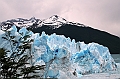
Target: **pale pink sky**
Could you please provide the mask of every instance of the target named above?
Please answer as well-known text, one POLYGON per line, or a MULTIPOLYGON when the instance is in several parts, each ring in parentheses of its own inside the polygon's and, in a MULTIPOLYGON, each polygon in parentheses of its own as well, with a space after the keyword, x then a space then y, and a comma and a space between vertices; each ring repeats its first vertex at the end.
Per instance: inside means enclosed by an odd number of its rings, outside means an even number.
POLYGON ((81 23, 85 25, 92 26, 90 27, 96 28, 101 30, 106 31, 112 34, 116 35, 120 37, 120 0, 0 0, 0 22, 10 19, 20 18, 26 18, 28 19, 34 16, 35 17, 40 19, 44 19, 56 14, 64 18, 69 21, 72 21, 81 23))

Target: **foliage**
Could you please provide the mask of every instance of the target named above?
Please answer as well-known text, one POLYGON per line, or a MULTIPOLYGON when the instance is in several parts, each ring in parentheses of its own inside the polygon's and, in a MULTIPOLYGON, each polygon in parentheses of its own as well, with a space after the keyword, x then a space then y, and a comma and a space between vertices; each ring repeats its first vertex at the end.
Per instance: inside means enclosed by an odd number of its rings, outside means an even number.
POLYGON ((18 34, 22 36, 17 40, 16 41, 16 37, 15 35, 11 35, 11 31, 5 30, 5 36, 3 37, 2 38, 7 41, 9 42, 11 48, 9 49, 11 50, 9 50, 2 48, 0 50, 0 78, 6 79, 27 78, 34 78, 39 77, 39 75, 35 75, 36 72, 37 74, 37 70, 41 70, 44 69, 45 66, 36 66, 32 65, 32 61, 31 46, 32 41, 33 40, 27 39, 31 36, 27 34, 30 32, 26 33, 25 37, 24 35, 23 37, 22 34, 18 34), (8 57, 8 53, 10 54, 8 57))

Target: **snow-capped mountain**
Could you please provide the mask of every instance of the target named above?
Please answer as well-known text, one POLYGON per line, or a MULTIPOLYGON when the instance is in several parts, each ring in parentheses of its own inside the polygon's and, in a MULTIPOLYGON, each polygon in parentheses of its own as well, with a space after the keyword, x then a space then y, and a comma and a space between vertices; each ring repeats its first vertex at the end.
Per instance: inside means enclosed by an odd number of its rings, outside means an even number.
POLYGON ((117 68, 116 62, 115 62, 110 53, 118 53, 120 49, 120 39, 117 37, 102 31, 88 27, 82 24, 70 22, 56 15, 54 15, 47 19, 41 20, 34 17, 30 19, 25 19, 19 18, 5 21, 0 24, 1 28, 0 33, 0 48, 3 48, 10 51, 6 54, 9 56, 13 53, 12 51, 19 53, 16 49, 20 49, 18 47, 23 45, 23 42, 27 43, 30 42, 30 48, 25 51, 25 53, 31 52, 32 56, 32 60, 31 64, 34 65, 44 65, 46 66, 44 70, 39 70, 39 75, 44 78, 48 78, 69 79, 78 79, 83 76, 89 74, 106 72, 104 73, 111 73, 116 72, 114 73, 119 73, 119 71, 117 68), (9 39, 5 39, 5 37, 9 37, 10 35, 11 40, 9 39), (85 43, 90 43, 88 44, 85 43), (114 71, 112 72, 109 71, 114 71))
POLYGON ((45 25, 49 26, 50 28, 55 29, 60 27, 64 25, 65 24, 69 24, 73 25, 84 26, 83 24, 78 23, 70 22, 61 17, 57 15, 54 15, 46 19, 41 20, 39 19, 34 18, 36 17, 29 18, 31 19, 26 19, 20 18, 9 20, 2 22, 0 25, 2 28, 0 29, 5 29, 9 28, 14 25, 20 28, 24 27, 29 28, 34 28, 41 27, 45 25))
POLYGON ((55 33, 59 35, 65 35, 66 37, 70 37, 71 39, 75 39, 75 41, 85 41, 83 42, 88 43, 95 42, 105 46, 109 48, 111 54, 119 53, 120 49, 120 38, 104 31, 101 31, 97 29, 95 29, 91 27, 89 27, 83 24, 75 22, 70 22, 63 18, 59 16, 55 15, 52 16, 46 19, 36 19, 35 17, 29 18, 31 19, 26 19, 20 18, 9 20, 2 22, 1 21, 0 28, 3 30, 8 29, 12 27, 14 25, 19 29, 23 27, 25 27, 35 33, 40 33, 41 35, 42 31, 44 31, 48 34, 50 35, 51 34, 55 33))

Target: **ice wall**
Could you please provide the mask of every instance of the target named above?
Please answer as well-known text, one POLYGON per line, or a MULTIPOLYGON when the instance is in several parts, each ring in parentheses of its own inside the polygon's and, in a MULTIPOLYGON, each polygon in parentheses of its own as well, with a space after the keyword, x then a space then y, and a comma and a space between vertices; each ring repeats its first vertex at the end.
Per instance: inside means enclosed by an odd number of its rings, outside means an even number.
MULTIPOLYGON (((33 42, 31 46, 31 51, 33 55, 33 64, 36 65, 46 65, 46 68, 44 73, 44 77, 46 78, 50 77, 51 78, 60 78, 63 74, 63 73, 70 78, 76 77, 80 77, 83 75, 87 74, 104 72, 117 69, 116 68, 116 63, 115 63, 113 58, 112 58, 108 48, 93 42, 88 44, 86 44, 83 42, 75 42, 74 38, 72 41, 70 38, 67 38, 63 35, 56 35, 55 33, 50 35, 45 34, 45 32, 42 32, 42 34, 36 33, 34 34, 33 32, 29 31, 25 28, 20 29, 18 33, 15 26, 12 27, 12 28, 7 31, 10 31, 11 35, 16 36, 15 40, 16 39, 17 40, 21 37, 26 36, 24 35, 29 35, 31 36, 27 39, 33 39, 33 42)), ((4 37, 4 32, 2 32, 0 36, 0 47, 9 48, 5 46, 9 46, 9 45, 8 41, 3 40, 2 37, 3 35, 4 37)))

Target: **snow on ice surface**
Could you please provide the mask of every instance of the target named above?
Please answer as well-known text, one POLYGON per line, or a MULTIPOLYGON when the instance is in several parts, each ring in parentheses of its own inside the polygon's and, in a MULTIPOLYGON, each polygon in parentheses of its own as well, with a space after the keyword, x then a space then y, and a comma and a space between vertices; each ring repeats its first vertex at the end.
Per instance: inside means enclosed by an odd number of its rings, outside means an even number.
MULTIPOLYGON (((46 68, 44 73, 44 77, 47 78, 58 78, 60 79, 64 77, 62 76, 65 76, 70 79, 74 78, 78 78, 85 75, 89 74, 105 72, 110 71, 116 70, 116 63, 115 63, 113 58, 112 58, 108 48, 103 46, 96 43, 92 43, 86 44, 83 42, 75 42, 74 38, 72 41, 70 38, 67 38, 63 35, 56 35, 55 33, 51 35, 48 35, 43 32, 42 33, 40 36, 39 33, 34 34, 33 32, 28 32, 26 28, 23 28, 19 30, 19 34, 20 32, 22 36, 29 35, 31 35, 32 36, 28 39, 33 39, 32 49, 31 47, 34 56, 33 60, 34 65, 46 65, 46 68)), ((16 35, 18 38, 19 36, 15 26, 8 30, 11 31, 12 35, 16 35)), ((0 43, 0 47, 4 47, 7 46, 5 42, 1 40, 0 43), (6 46, 3 46, 4 45, 6 46)), ((1 36, 4 34, 2 33, 0 36, 1 36)), ((16 39, 18 39, 17 37, 16 39)))

